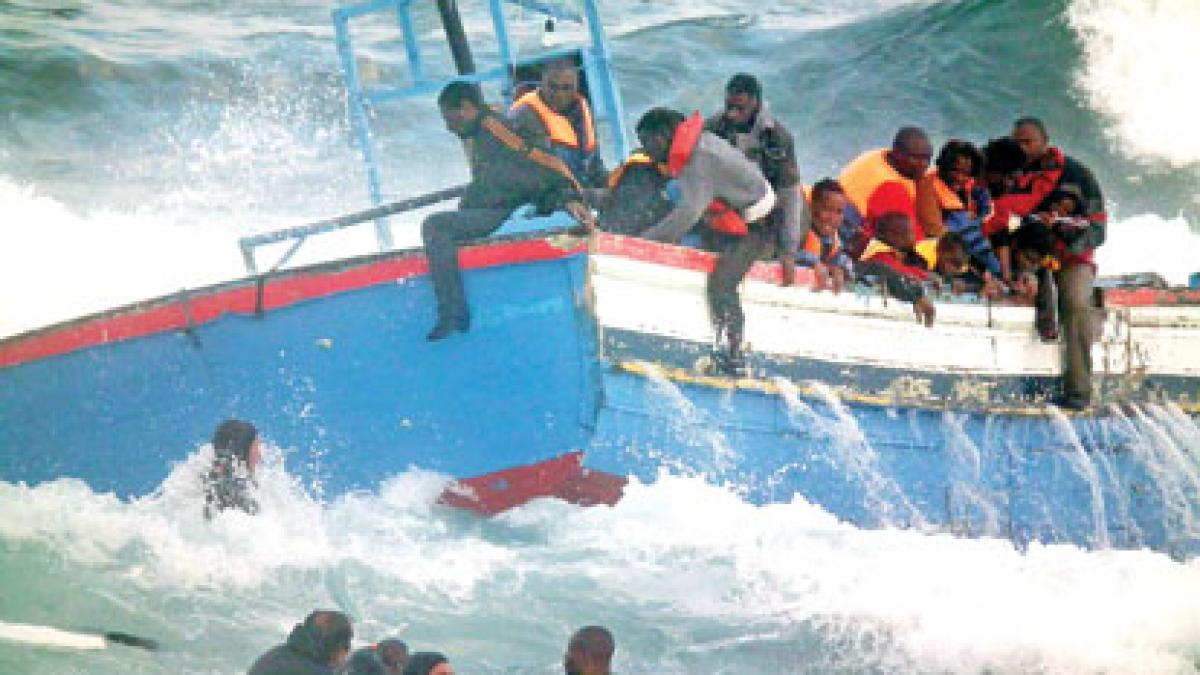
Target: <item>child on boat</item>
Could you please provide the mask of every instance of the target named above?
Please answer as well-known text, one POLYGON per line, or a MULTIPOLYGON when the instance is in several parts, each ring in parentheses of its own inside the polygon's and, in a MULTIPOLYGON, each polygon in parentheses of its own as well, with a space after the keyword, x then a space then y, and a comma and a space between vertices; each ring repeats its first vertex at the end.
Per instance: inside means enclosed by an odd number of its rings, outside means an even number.
POLYGON ((853 279, 854 269, 853 260, 843 248, 840 230, 844 225, 846 200, 845 194, 840 184, 835 179, 825 178, 814 184, 808 192, 810 224, 806 237, 795 254, 795 260, 798 265, 812 268, 814 272, 814 290, 819 291, 829 288, 836 294, 843 289, 848 280, 853 279))

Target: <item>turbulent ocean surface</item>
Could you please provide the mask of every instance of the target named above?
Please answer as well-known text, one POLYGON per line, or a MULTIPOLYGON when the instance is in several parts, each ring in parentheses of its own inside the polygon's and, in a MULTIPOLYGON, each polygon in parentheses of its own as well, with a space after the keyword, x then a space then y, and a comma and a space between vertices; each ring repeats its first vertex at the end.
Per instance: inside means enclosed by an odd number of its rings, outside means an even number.
MULTIPOLYGON (((156 494, 127 503, 68 480, 32 487, 0 483, 0 622, 40 624, 78 631, 119 630, 157 638, 162 651, 46 649, 0 639, 0 673, 239 673, 314 606, 342 608, 352 614, 362 641, 398 634, 416 648, 445 650, 463 673, 558 673, 565 639, 579 624, 604 623, 618 635, 618 673, 962 672, 1073 673, 1189 673, 1200 658, 1200 565, 1153 553, 1038 546, 1021 553, 1003 540, 963 540, 908 531, 860 531, 803 502, 757 507, 698 479, 666 476, 651 485, 635 485, 619 507, 586 510, 540 502, 487 522, 429 507, 442 479, 416 471, 382 479, 379 491, 330 499, 282 472, 283 448, 269 447, 261 517, 224 516, 210 526, 199 517, 196 483, 207 449, 193 447, 156 494)), ((88 312, 242 274, 237 237, 369 207, 361 162, 350 132, 328 1, 0 0, 0 335, 12 334, 88 312)), ((654 105, 714 110, 727 76, 741 69, 759 74, 771 106, 796 135, 802 176, 808 183, 829 174, 863 150, 884 145, 901 124, 920 124, 939 143, 954 136, 980 141, 1006 133, 1014 117, 1035 113, 1048 123, 1052 140, 1093 168, 1105 191, 1113 224, 1099 259, 1103 274, 1154 270, 1176 284, 1200 268, 1200 138, 1193 70, 1200 57, 1200 5, 1193 0, 913 1, 889 0, 605 0, 601 5, 629 118, 654 105)), ((466 178, 458 144, 441 127, 431 98, 377 110, 385 193, 390 199, 414 195, 466 178)), ((382 22, 357 33, 363 77, 376 84, 398 76, 402 60, 393 25, 382 22)), ((296 262, 372 250, 374 235, 365 227, 302 248, 296 262)), ((546 37, 541 20, 513 9, 514 34, 525 43, 570 37, 569 25, 546 37)), ((471 34, 488 31, 487 16, 460 0, 471 34)), ((416 216, 393 222, 398 243, 416 241, 416 216)), ((432 10, 421 10, 418 30, 433 35, 432 10)))

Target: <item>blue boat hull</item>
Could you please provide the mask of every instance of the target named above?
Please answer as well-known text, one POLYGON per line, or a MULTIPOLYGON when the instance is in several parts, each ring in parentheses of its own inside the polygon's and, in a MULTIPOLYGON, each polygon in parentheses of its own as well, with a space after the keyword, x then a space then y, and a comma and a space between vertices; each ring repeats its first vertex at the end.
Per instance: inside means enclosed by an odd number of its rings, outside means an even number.
MULTIPOLYGON (((577 448, 586 450, 588 467, 650 481, 666 470, 701 474, 760 503, 790 501, 798 494, 841 518, 869 527, 891 526, 1093 546, 1149 547, 1181 556, 1196 555, 1200 540, 1189 520, 1200 502, 1195 483, 1161 475, 1162 448, 1144 449, 1147 428, 1194 428, 1192 420, 1172 408, 1114 408, 1097 417, 934 410, 845 401, 820 385, 797 389, 787 379, 754 387, 616 359, 613 346, 635 342, 603 337, 591 310, 587 249, 580 245, 549 246, 534 260, 515 261, 526 241, 479 246, 481 261, 465 274, 473 312, 471 332, 432 345, 423 339, 432 319, 432 291, 418 252, 336 263, 332 272, 352 276, 409 263, 407 271, 333 289, 320 289, 323 269, 231 284, 80 320, 80 325, 49 329, 1 343, 12 363, 0 370, 0 479, 35 483, 71 476, 126 498, 152 492, 176 463, 207 440, 216 421, 231 416, 253 420, 271 443, 286 450, 288 469, 331 495, 376 487, 383 478, 416 467, 461 477, 532 464, 577 448), (118 323, 181 306, 186 323, 123 339, 94 338, 37 358, 18 356, 76 334, 107 335, 118 323), (221 306, 200 318, 206 298, 221 306), (296 296, 269 306, 288 289, 296 296)), ((658 355, 694 353, 701 345, 658 340, 658 355)))

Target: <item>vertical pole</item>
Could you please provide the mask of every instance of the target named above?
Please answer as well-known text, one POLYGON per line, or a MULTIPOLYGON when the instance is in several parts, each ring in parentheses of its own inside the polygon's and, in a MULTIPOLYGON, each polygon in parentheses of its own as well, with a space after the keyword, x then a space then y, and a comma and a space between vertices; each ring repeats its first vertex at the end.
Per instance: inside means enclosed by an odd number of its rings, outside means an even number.
MULTIPOLYGON (((351 122, 363 156, 367 174, 369 196, 373 206, 379 205, 382 201, 378 169, 370 139, 369 122, 349 36, 348 17, 336 9, 333 14, 336 31, 336 43, 347 81, 348 101, 351 122)), ((386 219, 376 219, 375 224, 377 240, 380 250, 390 249, 393 244, 390 228, 386 219)))
POLYGON ((619 92, 616 87, 611 60, 599 15, 594 0, 581 0, 592 44, 590 50, 593 56, 594 63, 600 71, 599 84, 602 90, 613 138, 614 163, 623 161, 629 152, 623 107, 619 92))
POLYGON ((489 4, 500 57, 507 70, 503 94, 506 106, 512 103, 511 99, 515 67, 510 40, 501 0, 489 0, 489 4))
POLYGON ((423 63, 418 44, 418 38, 414 24, 412 20, 410 8, 411 3, 406 0, 396 3, 398 18, 405 40, 405 46, 411 77, 414 83, 418 83, 424 79, 423 63))
POLYGON ((437 6, 458 74, 463 75, 474 73, 476 69, 457 7, 457 0, 437 0, 437 6))

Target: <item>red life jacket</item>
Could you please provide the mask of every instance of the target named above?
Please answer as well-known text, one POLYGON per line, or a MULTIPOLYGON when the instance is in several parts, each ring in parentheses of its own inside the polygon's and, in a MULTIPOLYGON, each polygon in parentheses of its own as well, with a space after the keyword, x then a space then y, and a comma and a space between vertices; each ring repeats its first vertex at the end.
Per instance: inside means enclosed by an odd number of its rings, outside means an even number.
POLYGON ((985 222, 983 229, 985 235, 990 236, 1008 227, 1008 221, 1013 216, 1021 218, 1031 214, 1057 186, 1061 178, 1065 164, 1065 157, 1059 148, 1051 146, 1047 150, 1047 154, 1041 159, 1041 165, 1037 170, 1027 172, 1019 178, 1011 191, 995 199, 993 215, 985 222))
MULTIPOLYGON (((671 176, 677 177, 687 164, 703 132, 704 121, 699 112, 695 111, 691 116, 676 128, 668 156, 667 166, 671 176)), ((714 199, 706 210, 710 227, 722 233, 738 236, 745 236, 748 232, 748 225, 739 213, 722 200, 714 199)))

